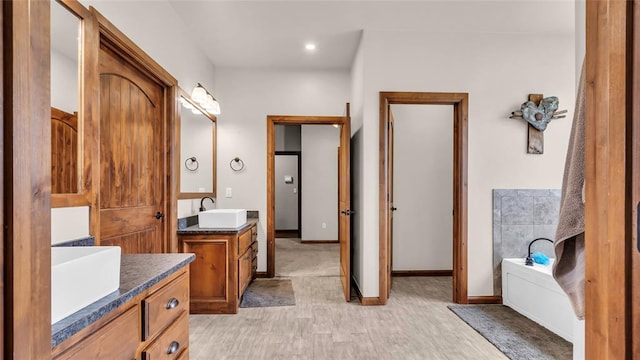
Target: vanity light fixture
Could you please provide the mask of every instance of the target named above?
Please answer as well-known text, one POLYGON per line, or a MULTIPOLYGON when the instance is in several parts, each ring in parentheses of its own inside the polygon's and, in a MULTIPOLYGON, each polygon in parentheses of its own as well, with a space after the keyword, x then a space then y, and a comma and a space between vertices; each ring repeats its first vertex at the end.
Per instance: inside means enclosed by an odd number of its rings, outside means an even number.
POLYGON ((312 43, 308 43, 304 45, 306 50, 311 52, 312 51, 316 50, 316 44, 312 43))
POLYGON ((208 112, 214 115, 218 115, 221 113, 220 106, 218 102, 213 95, 206 90, 199 82, 192 92, 191 95, 192 100, 198 103, 203 108, 208 112))

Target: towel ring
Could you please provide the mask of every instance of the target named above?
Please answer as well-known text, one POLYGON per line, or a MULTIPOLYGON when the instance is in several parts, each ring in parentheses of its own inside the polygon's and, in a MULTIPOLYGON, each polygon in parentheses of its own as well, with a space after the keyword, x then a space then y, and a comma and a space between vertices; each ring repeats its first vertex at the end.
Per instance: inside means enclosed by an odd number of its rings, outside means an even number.
POLYGON ((236 157, 230 161, 230 166, 232 170, 238 172, 243 170, 245 166, 244 163, 239 157, 236 157))
POLYGON ((185 166, 187 170, 192 171, 192 172, 197 170, 199 168, 199 164, 195 156, 191 157, 190 157, 185 160, 185 166))

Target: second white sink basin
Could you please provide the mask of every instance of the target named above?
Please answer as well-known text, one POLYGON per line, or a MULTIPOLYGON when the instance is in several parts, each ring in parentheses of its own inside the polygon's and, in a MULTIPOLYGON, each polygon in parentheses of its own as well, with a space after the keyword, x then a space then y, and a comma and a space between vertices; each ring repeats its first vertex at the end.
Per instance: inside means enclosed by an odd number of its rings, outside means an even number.
POLYGON ((236 228, 244 225, 247 221, 247 211, 244 209, 213 209, 198 213, 198 224, 200 228, 236 228))
POLYGON ((120 285, 120 270, 121 248, 117 246, 82 246, 80 247, 51 247, 51 254, 52 265, 51 274, 51 304, 52 308, 51 317, 52 324, 72 314, 118 289, 120 285))

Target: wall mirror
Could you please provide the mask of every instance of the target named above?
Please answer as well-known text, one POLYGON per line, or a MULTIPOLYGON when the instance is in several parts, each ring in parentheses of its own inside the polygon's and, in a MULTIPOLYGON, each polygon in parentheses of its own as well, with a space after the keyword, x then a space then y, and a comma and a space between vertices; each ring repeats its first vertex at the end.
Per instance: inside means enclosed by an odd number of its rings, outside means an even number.
POLYGON ((51 181, 52 207, 75 206, 89 205, 91 154, 90 144, 93 133, 92 119, 96 115, 91 113, 95 107, 98 89, 93 86, 97 72, 97 26, 92 14, 76 0, 52 0, 50 13, 51 33, 51 76, 50 80, 51 106, 51 181))
POLYGON ((51 160, 52 172, 52 193, 78 193, 79 191, 78 126, 79 100, 79 56, 80 52, 79 39, 81 39, 81 19, 57 1, 52 1, 51 6, 51 114, 52 156, 51 160))
POLYGON ((179 90, 179 105, 179 166, 180 170, 178 199, 200 198, 204 196, 216 197, 216 117, 208 113, 193 102, 185 91, 179 90))

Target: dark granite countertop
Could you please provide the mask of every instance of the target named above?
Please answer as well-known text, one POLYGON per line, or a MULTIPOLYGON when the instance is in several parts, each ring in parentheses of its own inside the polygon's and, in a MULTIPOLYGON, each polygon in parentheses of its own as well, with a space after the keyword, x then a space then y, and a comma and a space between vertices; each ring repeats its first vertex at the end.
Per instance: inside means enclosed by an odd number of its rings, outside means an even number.
POLYGON ((116 291, 93 303, 81 310, 57 322, 52 325, 52 348, 56 346, 89 325, 93 323, 149 288, 195 260, 194 254, 181 254, 123 254, 121 258, 120 288, 116 291))
POLYGON ((244 230, 250 227, 258 222, 258 218, 248 218, 245 224, 237 228, 201 228, 197 225, 190 226, 183 229, 176 230, 178 235, 193 235, 216 234, 227 235, 231 234, 235 234, 244 230))

